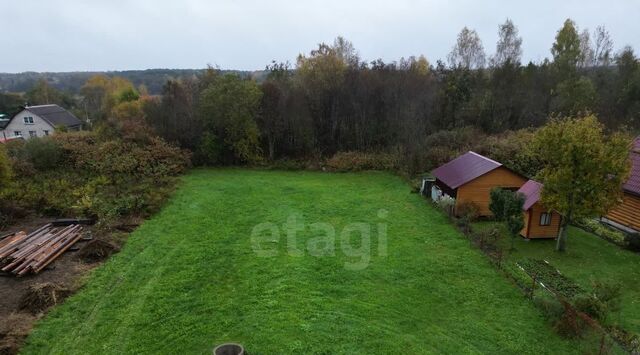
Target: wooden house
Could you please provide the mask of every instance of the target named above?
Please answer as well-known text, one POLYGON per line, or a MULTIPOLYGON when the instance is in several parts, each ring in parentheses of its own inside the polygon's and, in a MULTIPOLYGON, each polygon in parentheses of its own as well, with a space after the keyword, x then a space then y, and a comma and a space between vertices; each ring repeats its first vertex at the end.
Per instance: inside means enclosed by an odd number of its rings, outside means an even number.
POLYGON ((632 166, 630 176, 623 186, 623 195, 621 203, 610 211, 606 216, 602 217, 602 221, 627 232, 634 233, 640 232, 640 137, 637 137, 634 142, 630 156, 632 166))
POLYGON ((527 179, 505 167, 500 163, 476 153, 470 151, 439 167, 432 172, 435 178, 431 194, 434 200, 449 197, 455 199, 454 213, 459 214, 459 207, 465 203, 473 203, 478 209, 480 218, 493 215, 489 209, 490 192, 495 186, 516 191, 525 183, 527 179))
POLYGON ((520 233, 524 237, 530 239, 553 238, 557 238, 560 230, 561 222, 561 215, 554 211, 550 211, 543 206, 540 201, 540 197, 543 185, 533 180, 529 180, 517 191, 525 196, 525 202, 523 207, 524 215, 524 227, 520 233))

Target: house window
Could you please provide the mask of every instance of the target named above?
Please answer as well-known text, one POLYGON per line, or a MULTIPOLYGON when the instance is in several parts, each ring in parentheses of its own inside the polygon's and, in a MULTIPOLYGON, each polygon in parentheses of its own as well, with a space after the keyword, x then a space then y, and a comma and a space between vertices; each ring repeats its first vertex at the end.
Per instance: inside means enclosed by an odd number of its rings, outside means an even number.
POLYGON ((547 226, 551 224, 551 213, 547 212, 545 213, 541 213, 540 218, 540 225, 543 226, 547 226))
POLYGON ((34 124, 34 122, 33 117, 29 116, 28 117, 24 117, 23 119, 25 124, 34 124))
POLYGON ((22 132, 20 131, 14 131, 14 136, 18 137, 22 137, 22 132))
POLYGON ((29 131, 29 135, 31 138, 36 137, 37 137, 36 131, 29 131))
POLYGON ((47 136, 49 135, 49 130, 43 130, 44 135, 47 136))

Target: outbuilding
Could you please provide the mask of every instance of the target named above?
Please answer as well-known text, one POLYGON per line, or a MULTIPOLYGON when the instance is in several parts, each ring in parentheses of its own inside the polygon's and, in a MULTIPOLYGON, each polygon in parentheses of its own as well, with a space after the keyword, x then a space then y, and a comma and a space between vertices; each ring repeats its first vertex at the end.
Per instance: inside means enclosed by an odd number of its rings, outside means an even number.
POLYGON ((494 188, 498 187, 514 191, 518 190, 528 179, 505 167, 500 163, 472 151, 470 151, 435 169, 432 173, 435 178, 431 193, 432 199, 436 200, 449 197, 455 199, 454 213, 458 216, 460 207, 464 204, 469 203, 476 206, 480 217, 487 217, 493 215, 489 209, 490 191, 494 188))
POLYGON ((601 220, 617 228, 625 231, 629 233, 636 233, 640 232, 640 137, 636 137, 630 154, 630 158, 632 166, 629 178, 623 185, 623 191, 622 200, 619 205, 614 208, 601 220))
POLYGON ((560 230, 561 222, 561 215, 554 211, 550 211, 543 206, 540 201, 543 184, 529 179, 517 192, 522 193, 525 197, 525 202, 523 207, 524 215, 524 227, 520 233, 524 238, 531 239, 557 238, 560 230))

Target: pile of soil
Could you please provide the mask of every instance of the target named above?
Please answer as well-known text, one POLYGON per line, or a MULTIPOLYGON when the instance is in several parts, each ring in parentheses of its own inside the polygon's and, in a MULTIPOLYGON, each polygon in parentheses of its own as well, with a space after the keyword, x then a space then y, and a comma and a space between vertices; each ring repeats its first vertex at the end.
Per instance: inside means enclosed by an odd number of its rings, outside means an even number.
POLYGON ((36 315, 45 311, 49 308, 60 303, 73 292, 72 291, 58 284, 46 282, 44 283, 38 283, 30 286, 20 301, 18 308, 23 311, 36 315))
POLYGON ((119 250, 117 247, 110 243, 99 239, 95 239, 90 241, 83 247, 78 251, 77 256, 79 259, 86 263, 93 263, 102 261, 106 259, 119 250))
POLYGON ((11 314, 6 317, 6 321, 0 324, 0 355, 9 355, 18 354, 22 341, 30 331, 33 322, 35 321, 36 317, 25 314, 11 314))

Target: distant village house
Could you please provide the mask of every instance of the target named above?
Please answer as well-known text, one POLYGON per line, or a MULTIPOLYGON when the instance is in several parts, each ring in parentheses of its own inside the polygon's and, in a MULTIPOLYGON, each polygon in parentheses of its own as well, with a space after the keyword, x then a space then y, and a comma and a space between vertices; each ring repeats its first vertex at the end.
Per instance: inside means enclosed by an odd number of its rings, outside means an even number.
POLYGON ((82 129, 82 122, 70 112, 59 106, 54 104, 49 105, 25 106, 24 109, 9 119, 0 120, 0 139, 4 141, 14 138, 21 138, 28 139, 36 137, 42 137, 54 134, 57 128, 62 127, 70 131, 82 129))

